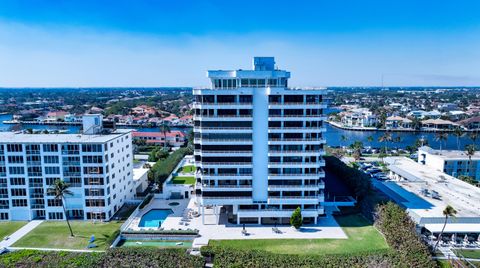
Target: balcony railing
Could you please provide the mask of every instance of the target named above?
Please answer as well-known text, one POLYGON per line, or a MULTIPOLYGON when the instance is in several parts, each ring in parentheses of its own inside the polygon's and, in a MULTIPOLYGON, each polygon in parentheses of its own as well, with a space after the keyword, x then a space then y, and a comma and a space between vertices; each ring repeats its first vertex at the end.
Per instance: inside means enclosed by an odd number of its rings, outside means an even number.
POLYGON ((196 162, 197 165, 252 165, 252 162, 196 162))
POLYGON ((237 196, 223 196, 225 197, 219 196, 214 196, 216 197, 210 196, 202 196, 203 199, 252 199, 252 197, 250 196, 241 197, 237 196))
POLYGON ((325 139, 313 138, 270 138, 269 141, 307 141, 305 142, 312 141, 325 141, 325 139))
POLYGON ((269 102, 269 105, 319 105, 326 104, 323 102, 318 102, 320 103, 314 102, 269 102))
POLYGON ((250 127, 200 127, 196 126, 193 128, 197 129, 206 130, 251 130, 254 128, 250 127))
POLYGON ((195 117, 200 118, 245 118, 252 117, 252 115, 195 115, 195 117))
POLYGON ((248 188, 252 188, 252 185, 215 185, 210 185, 197 183, 196 185, 199 187, 213 189, 218 188, 222 189, 223 188, 239 188, 243 189, 248 188))
POLYGON ((269 115, 269 117, 307 117, 311 118, 322 117, 326 117, 323 115, 269 115))
POLYGON ((199 150, 200 153, 208 153, 213 154, 217 153, 222 154, 252 154, 252 151, 227 151, 229 150, 223 151, 219 151, 203 150, 199 150))
POLYGON ((195 138, 194 140, 194 144, 196 142, 250 142, 253 140, 251 139, 215 139, 199 138, 195 138))
POLYGON ((267 198, 275 200, 276 199, 313 199, 311 200, 315 199, 319 199, 319 196, 285 196, 273 197, 271 196, 267 198))

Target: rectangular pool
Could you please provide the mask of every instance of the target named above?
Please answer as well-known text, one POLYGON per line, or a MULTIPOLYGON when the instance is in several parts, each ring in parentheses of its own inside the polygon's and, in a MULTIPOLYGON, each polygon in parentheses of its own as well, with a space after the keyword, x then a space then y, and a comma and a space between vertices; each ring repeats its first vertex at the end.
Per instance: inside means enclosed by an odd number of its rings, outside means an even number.
POLYGON ((171 209, 152 209, 142 216, 138 226, 141 227, 157 228, 161 227, 161 225, 168 216, 169 215, 174 213, 171 209))

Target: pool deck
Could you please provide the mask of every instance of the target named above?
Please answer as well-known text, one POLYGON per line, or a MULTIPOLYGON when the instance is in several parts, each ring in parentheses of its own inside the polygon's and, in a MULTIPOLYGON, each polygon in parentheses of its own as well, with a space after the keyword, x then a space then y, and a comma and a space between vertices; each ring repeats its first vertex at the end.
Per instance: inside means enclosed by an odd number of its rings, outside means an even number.
MULTIPOLYGON (((141 210, 136 215, 126 229, 127 230, 132 230, 136 231, 145 230, 157 230, 160 228, 152 227, 139 227, 140 219, 141 221, 142 216, 148 212, 153 209, 170 209, 174 212, 166 218, 167 219, 171 217, 175 218, 177 217, 181 218, 184 212, 188 205, 189 200, 185 199, 178 199, 180 200, 175 199, 169 200, 157 199, 153 199, 148 206, 145 207, 141 210), (171 206, 167 204, 178 201, 179 205, 177 206, 171 206)), ((163 225, 162 223, 162 228, 167 229, 171 228, 164 228, 165 221, 163 225)))
MULTIPOLYGON (((170 215, 166 219, 161 226, 166 230, 172 229, 177 230, 195 229, 199 230, 200 236, 194 240, 193 247, 199 247, 208 244, 209 240, 242 239, 347 239, 347 236, 332 216, 320 219, 316 225, 304 225, 299 231, 289 226, 276 226, 282 233, 275 233, 272 229, 273 226, 249 225, 246 228, 248 235, 242 235, 243 226, 230 224, 225 224, 225 219, 220 219, 221 224, 218 223, 217 218, 213 213, 213 209, 205 209, 205 224, 202 224, 202 216, 197 217, 193 217, 186 222, 181 223, 183 213, 170 215)), ((192 197, 185 209, 193 211, 199 211, 192 197)))

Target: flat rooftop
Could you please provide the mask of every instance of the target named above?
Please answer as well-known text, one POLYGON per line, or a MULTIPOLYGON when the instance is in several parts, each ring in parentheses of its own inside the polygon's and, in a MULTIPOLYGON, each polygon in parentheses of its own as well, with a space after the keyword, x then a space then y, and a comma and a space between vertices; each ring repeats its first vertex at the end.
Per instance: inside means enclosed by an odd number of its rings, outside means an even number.
MULTIPOLYGON (((431 148, 427 146, 424 146, 419 148, 419 152, 424 151, 432 155, 434 155, 447 160, 465 160, 469 158, 465 151, 459 150, 436 150, 431 148)), ((480 160, 480 152, 477 151, 472 157, 472 160, 480 160)))
MULTIPOLYGON (((420 222, 422 218, 438 218, 443 221, 444 217, 442 212, 447 205, 451 206, 458 212, 456 213, 457 223, 462 223, 463 218, 471 218, 468 223, 472 223, 471 219, 475 219, 475 223, 480 224, 480 189, 474 186, 439 171, 420 164, 406 157, 390 157, 385 159, 389 164, 389 169, 403 178, 398 181, 388 181, 382 184, 390 190, 396 201, 402 205, 416 216, 416 220, 420 222), (438 193, 438 198, 434 198, 430 195, 424 195, 425 189, 431 193, 434 191, 438 193)), ((436 220, 430 223, 437 223, 436 220)))
POLYGON ((0 143, 33 143, 31 144, 40 143, 38 144, 47 143, 102 143, 107 142, 118 137, 127 134, 133 130, 127 129, 118 129, 112 133, 106 134, 97 134, 93 135, 77 134, 27 134, 15 132, 0 132, 0 143))

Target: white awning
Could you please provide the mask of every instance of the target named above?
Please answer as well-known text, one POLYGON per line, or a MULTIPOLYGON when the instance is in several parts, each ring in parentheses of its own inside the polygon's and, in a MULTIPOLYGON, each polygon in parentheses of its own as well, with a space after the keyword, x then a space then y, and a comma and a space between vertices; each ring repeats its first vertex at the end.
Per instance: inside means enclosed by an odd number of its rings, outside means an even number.
MULTIPOLYGON (((444 233, 480 233, 480 223, 476 224, 457 224, 447 223, 446 227, 445 228, 444 233)), ((443 227, 443 224, 425 224, 424 228, 425 227, 428 230, 433 233, 440 233, 443 227)))

